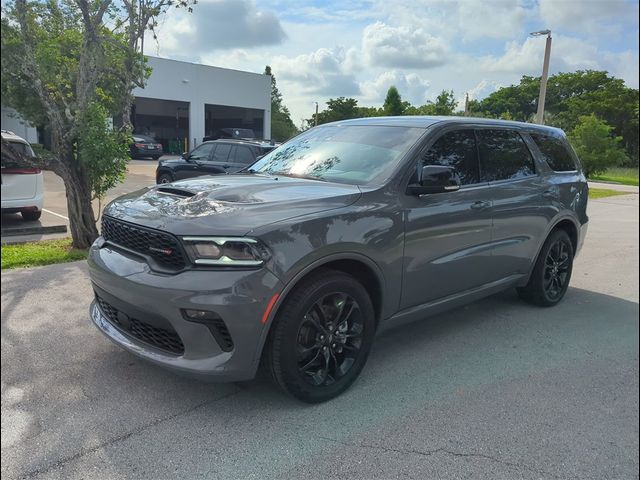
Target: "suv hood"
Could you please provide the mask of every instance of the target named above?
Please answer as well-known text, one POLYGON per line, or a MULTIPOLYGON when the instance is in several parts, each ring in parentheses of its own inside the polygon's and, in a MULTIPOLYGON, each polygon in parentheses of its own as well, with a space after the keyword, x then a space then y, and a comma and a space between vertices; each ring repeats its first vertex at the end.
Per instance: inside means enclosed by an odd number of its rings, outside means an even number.
POLYGON ((150 187, 120 197, 106 206, 104 214, 151 228, 164 230, 177 235, 244 235, 256 228, 272 223, 296 217, 347 206, 355 202, 361 193, 357 186, 281 176, 277 177, 254 174, 240 174, 203 177, 150 187))

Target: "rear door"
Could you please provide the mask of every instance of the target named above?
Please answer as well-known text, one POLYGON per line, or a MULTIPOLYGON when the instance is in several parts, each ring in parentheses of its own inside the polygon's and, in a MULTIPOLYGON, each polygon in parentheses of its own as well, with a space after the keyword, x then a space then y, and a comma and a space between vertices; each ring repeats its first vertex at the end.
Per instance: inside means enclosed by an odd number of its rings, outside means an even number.
POLYGON ((209 174, 216 174, 227 173, 230 167, 229 160, 229 156, 234 145, 222 142, 215 142, 216 148, 206 166, 207 172, 209 174))
MULTIPOLYGON (((36 177, 41 173, 39 169, 18 167, 9 163, 3 158, 1 161, 1 201, 14 200, 31 199, 36 195, 38 178, 36 177)), ((19 152, 30 156, 34 155, 33 151, 29 145, 19 142, 9 141, 10 145, 19 152)))
POLYGON ((476 128, 480 165, 481 179, 490 185, 493 208, 493 228, 492 232, 493 256, 492 269, 495 279, 499 279, 528 272, 535 257, 542 237, 546 232, 552 213, 548 196, 553 194, 551 189, 546 188, 547 180, 538 170, 531 152, 521 133, 514 128, 476 128))
POLYGON ((406 195, 402 198, 406 212, 405 231, 405 246, 401 308, 409 308, 481 286, 492 279, 491 238, 492 213, 489 186, 480 180, 475 134, 473 128, 449 131, 442 134, 425 153, 420 160, 423 165, 442 165, 454 167, 461 177, 462 185, 459 191, 417 196, 406 195))
POLYGON ((237 172, 247 167, 255 162, 256 156, 254 148, 247 145, 235 145, 230 153, 228 160, 228 168, 226 169, 227 173, 232 173, 237 172))

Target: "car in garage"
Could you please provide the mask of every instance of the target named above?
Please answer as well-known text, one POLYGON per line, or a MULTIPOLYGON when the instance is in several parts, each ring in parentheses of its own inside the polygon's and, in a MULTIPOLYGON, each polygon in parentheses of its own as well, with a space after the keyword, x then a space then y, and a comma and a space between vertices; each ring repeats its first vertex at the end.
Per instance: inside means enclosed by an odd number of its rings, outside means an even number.
POLYGON ((425 318, 513 287, 524 301, 543 307, 558 305, 568 290, 574 259, 586 236, 588 186, 578 158, 560 129, 527 123, 462 117, 380 117, 340 121, 309 129, 258 160, 243 174, 196 178, 150 187, 114 200, 103 210, 101 235, 89 250, 89 270, 95 298, 89 313, 96 327, 119 346, 144 359, 180 373, 212 380, 237 381, 253 378, 261 364, 284 390, 304 402, 328 401, 348 388, 360 374, 378 331, 425 318))
POLYGON ((156 183, 160 184, 203 175, 215 175, 239 172, 252 164, 259 158, 276 148, 275 144, 269 142, 259 141, 226 139, 205 142, 198 146, 190 152, 183 154, 180 158, 163 160, 159 162, 156 172, 156 183))
MULTIPOLYGON (((3 157, 1 161, 1 213, 20 213, 23 219, 29 221, 38 220, 42 213, 44 198, 44 184, 42 171, 38 168, 27 167, 15 164, 3 157)), ((20 153, 29 156, 35 156, 32 147, 25 139, 8 130, 2 130, 1 134, 4 141, 8 142, 10 146, 20 153)))
POLYGON ((133 159, 151 158, 157 161, 163 154, 163 145, 153 138, 147 135, 133 134, 133 141, 130 146, 130 154, 133 159))

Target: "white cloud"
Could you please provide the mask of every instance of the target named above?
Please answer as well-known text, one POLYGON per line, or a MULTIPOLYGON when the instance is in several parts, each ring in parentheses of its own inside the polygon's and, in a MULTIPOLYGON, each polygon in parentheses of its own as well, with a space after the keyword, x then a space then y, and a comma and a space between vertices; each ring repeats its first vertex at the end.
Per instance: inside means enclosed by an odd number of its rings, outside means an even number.
MULTIPOLYGON (((174 56, 199 56, 217 50, 223 50, 281 44, 287 37, 277 17, 274 13, 257 9, 254 0, 203 0, 193 7, 193 13, 189 13, 186 9, 170 9, 162 20, 157 30, 162 53, 174 56)), ((156 43, 147 35, 151 42, 156 43)))
POLYGON ((638 3, 627 0, 607 0, 603 1, 593 0, 539 0, 539 14, 544 23, 544 28, 561 29, 577 32, 584 30, 594 31, 599 30, 601 35, 604 24, 617 22, 621 20, 633 20, 637 25, 638 15, 638 3))
POLYGON ((416 73, 404 74, 395 70, 384 72, 374 79, 361 83, 362 99, 364 103, 379 105, 384 101, 389 87, 394 86, 398 89, 403 99, 413 104, 420 105, 424 104, 427 99, 427 93, 430 87, 430 82, 416 73))
POLYGON ((363 32, 362 47, 364 55, 370 65, 379 67, 398 68, 428 68, 445 64, 447 49, 445 43, 440 39, 433 36, 419 28, 415 29, 405 26, 395 27, 387 25, 381 22, 377 22, 366 27, 363 32))
POLYGON ((304 54, 293 57, 277 56, 273 58, 271 65, 278 80, 294 84, 301 91, 332 96, 352 96, 360 94, 354 75, 347 70, 353 67, 352 59, 347 62, 349 55, 341 46, 332 49, 321 48, 309 54, 304 54))
POLYGON ((526 15, 526 10, 522 5, 520 0, 493 0, 489 3, 485 0, 468 0, 456 2, 458 20, 457 25, 462 36, 466 39, 477 39, 482 38, 501 39, 512 38, 522 33, 523 25, 526 15))

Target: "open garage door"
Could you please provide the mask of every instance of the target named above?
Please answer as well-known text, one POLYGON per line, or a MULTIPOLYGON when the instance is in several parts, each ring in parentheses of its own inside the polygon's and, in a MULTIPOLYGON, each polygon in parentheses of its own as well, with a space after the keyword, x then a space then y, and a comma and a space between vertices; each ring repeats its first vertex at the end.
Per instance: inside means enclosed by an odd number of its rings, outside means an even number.
POLYGON ((189 131, 189 103, 176 101, 136 97, 132 110, 132 123, 134 127, 134 133, 151 136, 163 145, 164 152, 170 154, 180 154, 189 149, 184 145, 188 145, 189 131))
POLYGON ((220 105, 213 105, 205 104, 205 139, 230 138, 245 138, 252 137, 258 139, 264 139, 264 111, 257 109, 243 108, 220 105))

